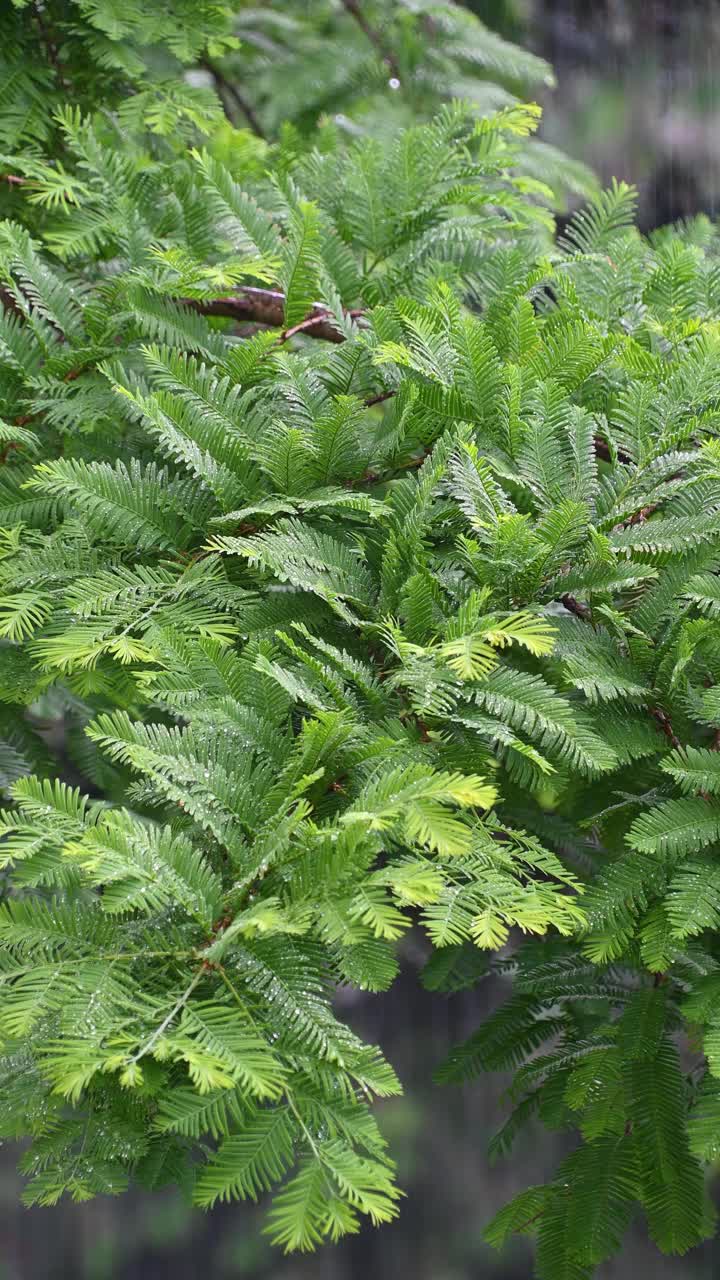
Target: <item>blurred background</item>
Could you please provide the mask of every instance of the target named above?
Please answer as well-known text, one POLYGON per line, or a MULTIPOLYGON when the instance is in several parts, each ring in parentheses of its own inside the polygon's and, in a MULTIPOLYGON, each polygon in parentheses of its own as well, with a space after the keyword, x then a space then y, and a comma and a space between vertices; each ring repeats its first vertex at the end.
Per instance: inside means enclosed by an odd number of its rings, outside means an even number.
MULTIPOLYGON (((499 1258, 482 1243, 482 1225, 517 1189, 546 1178, 563 1154, 564 1138, 539 1131, 525 1135, 509 1159, 491 1168, 486 1155, 487 1140, 503 1120, 505 1079, 488 1077, 461 1090, 433 1086, 431 1073, 453 1043, 470 1033, 504 994, 497 978, 471 992, 446 998, 423 991, 416 976, 424 958, 419 938, 407 941, 401 978, 386 996, 340 993, 343 1012, 362 1035, 379 1043, 405 1083, 406 1095, 381 1107, 381 1122, 400 1164, 400 1180, 407 1194, 398 1222, 377 1232, 367 1228, 338 1247, 307 1258, 283 1259, 263 1242, 260 1214, 251 1207, 221 1206, 208 1215, 188 1208, 179 1195, 129 1195, 119 1199, 25 1211, 18 1203, 17 1150, 0 1151, 0 1280, 165 1280, 225 1280, 360 1280, 410 1275, 416 1280, 528 1280, 532 1270, 529 1251, 520 1243, 499 1258)), ((554 66, 559 85, 543 94, 543 137, 594 168, 604 182, 613 175, 638 184, 643 229, 700 211, 716 215, 720 198, 720 2, 705 0, 468 0, 468 6, 490 27, 548 59, 554 66)), ((599 1280, 652 1276, 654 1280, 698 1280, 720 1276, 720 1243, 711 1244, 684 1259, 661 1259, 639 1230, 628 1238, 622 1257, 600 1269, 599 1280)))
POLYGON ((701 211, 717 215, 720 192, 720 84, 717 70, 720 47, 720 5, 714 0, 584 0, 478 0, 470 7, 487 22, 541 54, 556 68, 557 88, 544 96, 544 136, 594 168, 604 183, 614 176, 636 184, 640 192, 639 218, 643 230, 701 211))

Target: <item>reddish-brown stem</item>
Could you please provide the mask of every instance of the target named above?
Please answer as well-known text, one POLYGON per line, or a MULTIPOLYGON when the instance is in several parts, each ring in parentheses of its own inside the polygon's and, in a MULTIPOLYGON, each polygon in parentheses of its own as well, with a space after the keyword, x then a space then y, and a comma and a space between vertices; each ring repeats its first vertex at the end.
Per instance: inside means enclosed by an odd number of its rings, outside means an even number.
POLYGON ((396 394, 396 390, 390 390, 374 395, 365 399, 364 403, 366 407, 371 407, 384 402, 394 397, 396 394))
POLYGON ((641 508, 630 517, 619 523, 613 527, 613 532, 617 532, 630 527, 644 524, 647 520, 659 507, 660 503, 652 503, 641 508))
POLYGON ((590 620, 592 616, 592 611, 588 605, 578 600, 570 594, 566 594, 561 597, 561 602, 565 608, 576 616, 584 620, 590 620))
MULTIPOLYGON (((306 318, 301 322, 290 328, 285 330, 281 336, 281 341, 286 341, 300 333, 308 333, 313 336, 310 331, 321 325, 326 326, 332 318, 332 313, 326 309, 306 318)), ((350 318, 355 320, 365 313, 360 309, 353 309, 344 313, 350 318)), ((338 335, 341 341, 343 337, 338 331, 338 335)))
POLYGON ((68 82, 63 69, 59 54, 58 47, 55 37, 50 31, 45 20, 45 15, 41 4, 33 3, 33 14, 46 49, 48 59, 54 70, 60 88, 65 95, 70 95, 71 87, 68 82))
POLYGON ((662 731, 675 749, 681 749, 682 743, 675 733, 670 719, 666 712, 660 707, 650 708, 650 713, 657 722, 662 731))

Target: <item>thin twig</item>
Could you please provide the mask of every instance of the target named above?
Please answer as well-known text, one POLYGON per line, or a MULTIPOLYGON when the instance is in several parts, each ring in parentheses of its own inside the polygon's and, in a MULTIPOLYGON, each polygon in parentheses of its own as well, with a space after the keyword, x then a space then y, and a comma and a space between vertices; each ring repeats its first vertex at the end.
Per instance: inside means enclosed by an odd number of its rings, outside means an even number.
POLYGON ((544 1216, 545 1210, 544 1208, 534 1214, 518 1226, 514 1228, 515 1233, 523 1233, 533 1224, 542 1217, 544 1216))
POLYGON ((675 733, 673 727, 672 723, 667 713, 660 707, 650 708, 650 713, 657 722, 662 731, 671 743, 674 748, 678 750, 682 748, 682 743, 675 733))
POLYGON ((652 513, 659 509, 660 503, 653 503, 642 507, 631 516, 624 520, 613 526, 613 532, 618 532, 631 527, 644 524, 652 513))
POLYGON ((374 395, 365 399, 364 403, 366 407, 371 407, 382 403, 394 397, 396 394, 396 390, 389 390, 374 395))
POLYGON ((57 45, 53 36, 50 32, 46 23, 41 4, 34 3, 32 9, 33 14, 46 48, 48 59, 54 70, 61 90, 66 94, 70 94, 71 88, 65 76, 59 54, 57 45))
POLYGON ((284 330, 280 337, 280 342, 285 342, 297 335, 303 333, 307 333, 312 336, 311 331, 319 326, 324 326, 327 322, 327 317, 328 313, 309 316, 290 328, 284 330))
POLYGON ((368 40, 373 46, 394 77, 399 80, 400 76, 400 70, 398 62, 392 49, 388 47, 382 35, 367 19, 363 13, 358 0, 342 0, 343 6, 348 14, 353 18, 368 40))
MULTIPOLYGON (((281 336, 281 341, 285 342, 297 334, 310 331, 320 325, 325 325, 329 319, 332 319, 332 312, 326 309, 308 317, 301 322, 290 328, 285 330, 281 336)), ((363 309, 351 309, 344 313, 349 319, 358 319, 364 315, 363 309)))
POLYGON ((175 1017, 185 1006, 191 994, 200 981, 204 977, 206 972, 205 968, 201 967, 196 973, 186 989, 178 999, 166 1017, 136 1054, 129 1061, 134 1064, 150 1052, 175 1017))
POLYGON ((232 99, 247 121, 252 131, 260 138, 267 141, 268 137, 252 105, 235 85, 224 74, 215 64, 206 59, 199 64, 213 77, 226 114, 233 125, 235 121, 227 110, 227 98, 232 99))

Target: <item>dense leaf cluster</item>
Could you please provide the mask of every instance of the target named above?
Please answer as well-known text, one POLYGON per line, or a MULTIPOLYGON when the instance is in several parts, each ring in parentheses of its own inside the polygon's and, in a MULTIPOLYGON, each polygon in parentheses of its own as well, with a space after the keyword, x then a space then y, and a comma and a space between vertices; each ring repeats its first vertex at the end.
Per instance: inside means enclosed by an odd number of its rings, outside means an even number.
MULTIPOLYGON (((720 688, 720 266, 715 229, 704 219, 643 238, 633 229, 634 193, 622 184, 597 197, 553 244, 545 193, 518 170, 538 112, 509 103, 493 115, 447 105, 431 123, 349 143, 329 125, 306 147, 293 132, 273 146, 233 130, 190 151, 148 137, 146 118, 119 139, 113 119, 66 108, 55 117, 63 158, 32 154, 12 184, 13 216, 1 223, 0 597, 4 900, 0 908, 1 1133, 31 1140, 22 1158, 31 1203, 181 1182, 199 1205, 275 1191, 268 1230, 284 1248, 307 1248, 396 1215, 400 1193, 370 1103, 400 1088, 391 1067, 335 1015, 332 995, 339 982, 381 992, 394 980, 397 940, 418 925, 434 946, 425 984, 451 992, 476 981, 491 962, 513 978, 513 996, 441 1069, 445 1080, 513 1066, 515 1110, 492 1146, 502 1154, 527 1119, 579 1130, 582 1141, 547 1187, 532 1187, 495 1219, 488 1238, 535 1230, 544 1280, 580 1280, 616 1248, 638 1204, 662 1250, 683 1252, 712 1230, 702 1167, 716 1160, 720 1130, 719 976, 720 688), (78 787, 60 779, 42 724, 60 714, 78 787)), ((89 21, 108 6, 78 5, 89 21)))
MULTIPOLYGON (((432 117, 443 104, 462 98, 484 115, 530 100, 555 81, 549 64, 497 35, 456 0, 284 0, 282 5, 257 6, 245 0, 170 0, 160 5, 135 0, 8 0, 0 16, 0 155, 14 176, 35 177, 34 163, 51 155, 59 186, 68 165, 59 119, 70 104, 85 114, 96 111, 108 128, 112 145, 124 146, 130 133, 141 131, 151 152, 212 133, 216 149, 229 158, 238 145, 233 126, 249 127, 256 138, 271 142, 280 135, 297 150, 315 142, 329 121, 345 139, 366 134, 390 139, 400 129, 432 117)), ((517 156, 528 184, 542 187, 560 207, 569 192, 585 196, 596 187, 591 171, 547 143, 535 140, 517 156)), ((0 187, 0 201, 15 194, 0 187)))

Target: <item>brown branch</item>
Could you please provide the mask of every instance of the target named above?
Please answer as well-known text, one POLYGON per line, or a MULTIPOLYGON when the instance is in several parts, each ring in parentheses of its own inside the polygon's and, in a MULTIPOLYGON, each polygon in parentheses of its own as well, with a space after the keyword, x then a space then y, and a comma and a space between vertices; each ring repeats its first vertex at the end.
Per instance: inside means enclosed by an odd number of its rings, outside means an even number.
POLYGON ((600 459, 608 462, 612 461, 612 455, 609 447, 606 441, 602 437, 596 436, 593 439, 593 443, 596 456, 600 459))
MULTIPOLYGON (((664 710, 656 707, 650 709, 650 713, 657 721, 662 731, 676 750, 683 750, 683 744, 675 733, 670 718, 664 710)), ((713 800, 709 792, 703 789, 699 789, 695 794, 707 801, 713 800)), ((711 746, 711 750, 716 748, 711 746)))
MULTIPOLYGON (((329 318, 333 313, 326 309, 308 317, 301 322, 290 328, 285 330, 281 336, 281 341, 286 341, 299 333, 307 332, 312 336, 311 330, 315 330, 320 326, 326 326, 329 318)), ((351 319, 357 319, 364 315, 364 311, 360 309, 351 309, 344 313, 351 319)), ((343 335, 337 332, 337 337, 342 339, 343 335)))
POLYGON ((646 505, 640 508, 630 516, 614 525, 611 532, 616 533, 632 527, 644 524, 652 514, 660 508, 662 502, 657 502, 646 505))
POLYGON ((641 508, 630 517, 614 526, 613 527, 613 532, 621 531, 630 527, 640 525, 645 523, 650 515, 659 509, 660 503, 652 503, 641 508))
MULTIPOLYGON (((600 459, 607 462, 613 461, 614 456, 607 441, 600 436, 595 435, 593 439, 593 443, 596 456, 600 459)), ((621 449, 617 449, 616 455, 619 462, 628 463, 632 461, 631 456, 621 449)))
POLYGON ((23 449, 19 442, 13 441, 8 441, 0 452, 0 465, 4 465, 7 461, 11 451, 23 449))
POLYGON ((637 512, 626 522, 628 526, 636 525, 645 523, 649 516, 658 509, 660 503, 652 503, 643 507, 637 512))
POLYGON ((285 296, 280 292, 269 289, 246 286, 233 295, 209 300, 201 300, 189 298, 180 298, 181 304, 207 316, 224 316, 243 321, 254 321, 267 326, 282 328, 284 319, 285 296))
POLYGON ((364 403, 366 407, 371 407, 382 403, 394 397, 396 394, 396 390, 388 390, 365 399, 364 403))
POLYGON ((682 749, 682 743, 675 733, 670 719, 666 712, 660 707, 650 708, 650 713, 657 722, 660 728, 676 750, 682 749))
POLYGON ((227 98, 231 99, 239 109, 253 132, 262 139, 268 141, 268 136, 256 113, 254 108, 241 92, 224 74, 214 63, 206 59, 199 63, 213 78, 226 115, 232 124, 235 124, 235 119, 230 115, 227 105, 227 98))
MULTIPOLYGON (((311 337, 339 344, 345 342, 345 335, 336 328, 331 310, 320 303, 314 303, 309 314, 300 324, 284 330, 286 296, 279 291, 247 285, 233 295, 218 299, 202 300, 187 298, 180 299, 181 303, 203 315, 226 316, 241 321, 253 321, 272 327, 283 329, 280 340, 284 342, 297 333, 305 333, 311 337)), ((352 309, 345 312, 349 318, 360 319, 364 314, 363 309, 352 309)))
POLYGON ((342 0, 343 6, 348 14, 353 18, 368 40, 376 50, 380 58, 386 65, 394 78, 400 80, 400 70, 398 62, 393 51, 387 46, 381 33, 372 26, 363 13, 358 0, 342 0))
POLYGON ((55 38, 51 33, 45 20, 42 4, 34 3, 32 7, 32 12, 40 32, 41 37, 46 49, 48 60, 53 68, 60 88, 66 96, 71 93, 71 87, 66 78, 59 54, 58 47, 55 38))
POLYGON ((584 620, 590 620, 592 616, 591 608, 586 604, 579 601, 573 596, 569 594, 566 594, 561 597, 561 602, 565 608, 576 616, 584 620))

